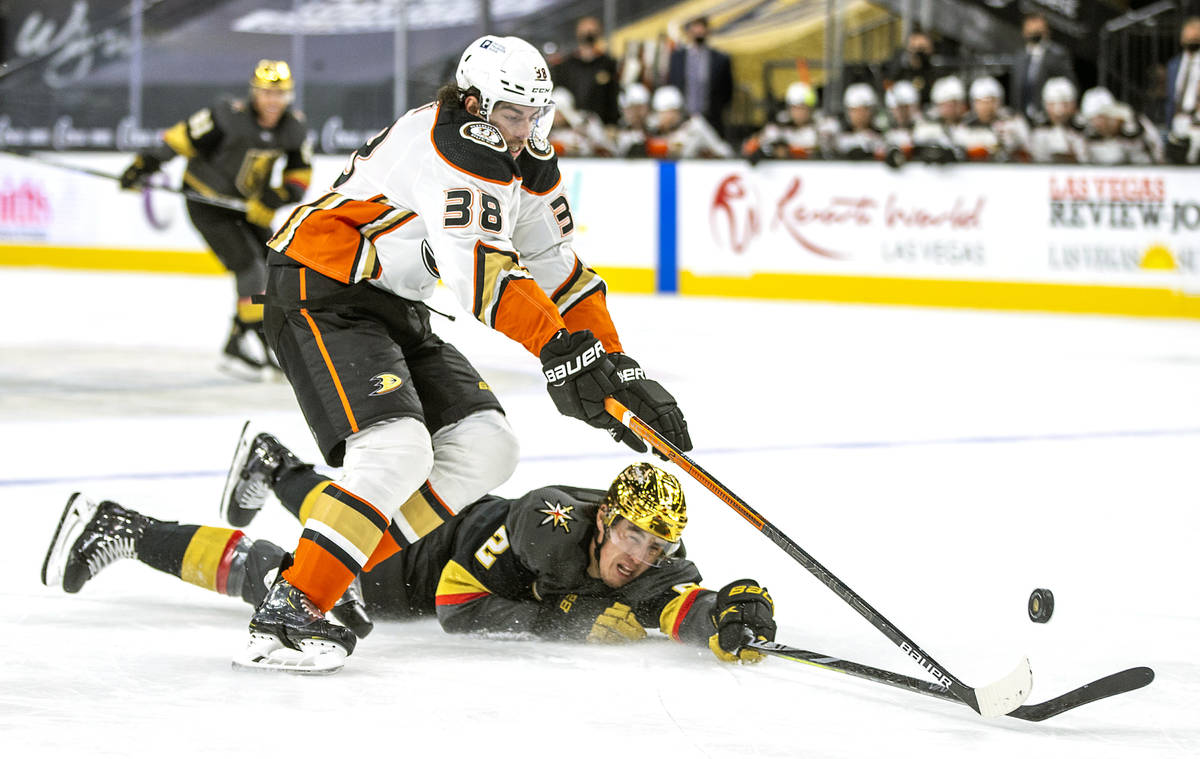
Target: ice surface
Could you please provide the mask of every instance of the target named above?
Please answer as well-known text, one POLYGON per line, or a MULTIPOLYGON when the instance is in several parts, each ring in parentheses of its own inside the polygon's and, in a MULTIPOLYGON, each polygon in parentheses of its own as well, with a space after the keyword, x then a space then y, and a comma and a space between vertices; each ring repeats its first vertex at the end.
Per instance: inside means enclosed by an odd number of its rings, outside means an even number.
MULTIPOLYGON (((959 678, 978 687, 999 678, 1026 654, 1034 666, 1033 703, 1123 668, 1146 664, 1158 672, 1152 686, 1037 724, 981 718, 968 709, 783 660, 739 668, 661 638, 619 649, 444 635, 433 622, 381 623, 337 676, 308 678, 235 673, 228 660, 243 643, 249 608, 129 561, 112 566, 75 597, 40 586, 37 573, 59 512, 73 489, 124 503, 162 518, 214 524, 224 472, 242 421, 252 415, 307 458, 316 450, 286 385, 245 385, 214 371, 233 295, 227 279, 4 269, 0 316, 0 481, 6 535, 0 642, 0 745, 5 756, 359 756, 384 752, 402 756, 1001 757, 1192 757, 1200 755, 1200 598, 1194 554, 1200 539, 1200 324, 1184 322, 613 295, 610 302, 628 352, 678 397, 697 445, 692 457, 839 576, 959 678), (1029 622, 1024 603, 1035 586, 1055 591, 1056 613, 1046 626, 1029 622)), ((778 604, 779 641, 920 677, 924 672, 818 582, 694 481, 681 474, 692 507, 687 543, 712 588, 746 575, 767 583, 778 604)), ((463 316, 452 324, 435 317, 437 330, 465 350, 496 389, 523 443, 522 463, 503 494, 555 482, 603 486, 632 458, 602 433, 558 416, 543 391, 535 359, 463 316)), ((271 505, 249 531, 292 547, 299 528, 271 505)))

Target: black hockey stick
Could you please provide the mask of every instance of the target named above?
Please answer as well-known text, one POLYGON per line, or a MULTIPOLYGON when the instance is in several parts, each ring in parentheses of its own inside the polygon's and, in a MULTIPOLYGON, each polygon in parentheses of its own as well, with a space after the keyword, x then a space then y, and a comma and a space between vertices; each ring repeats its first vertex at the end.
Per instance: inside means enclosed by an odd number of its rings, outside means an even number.
MULTIPOLYGON (((767 654, 841 673, 956 703, 962 703, 948 688, 939 684, 818 653, 795 648, 769 641, 747 641, 745 647, 767 654)), ((1154 671, 1147 667, 1135 667, 1096 680, 1043 702, 1020 706, 1004 716, 1030 721, 1043 721, 1085 704, 1138 689, 1151 683, 1154 678, 1154 671)))
POLYGON ((701 468, 618 401, 610 397, 605 400, 605 409, 614 417, 664 456, 675 463, 738 513, 806 569, 933 676, 935 680, 961 701, 985 717, 1001 716, 1014 710, 1028 698, 1032 685, 1032 674, 1027 657, 1007 676, 983 688, 972 688, 951 674, 854 591, 740 498, 701 468))
MULTIPOLYGON (((9 148, 0 148, 0 152, 4 153, 67 171, 84 174, 116 182, 120 181, 121 177, 104 171, 74 164, 60 162, 56 160, 42 157, 28 152, 9 148)), ((206 196, 189 189, 178 189, 164 186, 152 185, 143 185, 153 190, 168 192, 184 196, 188 200, 236 211, 246 212, 246 203, 242 199, 225 196, 206 196)))

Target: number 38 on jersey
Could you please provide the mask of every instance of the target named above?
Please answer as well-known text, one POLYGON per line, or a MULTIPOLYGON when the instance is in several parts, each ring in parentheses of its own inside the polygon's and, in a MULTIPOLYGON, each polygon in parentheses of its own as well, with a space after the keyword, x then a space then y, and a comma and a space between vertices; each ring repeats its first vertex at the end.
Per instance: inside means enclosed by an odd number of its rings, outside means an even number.
POLYGON ((444 227, 448 229, 469 227, 477 220, 479 227, 488 232, 499 233, 503 227, 503 222, 499 200, 488 193, 465 187, 445 190, 445 202, 444 227))

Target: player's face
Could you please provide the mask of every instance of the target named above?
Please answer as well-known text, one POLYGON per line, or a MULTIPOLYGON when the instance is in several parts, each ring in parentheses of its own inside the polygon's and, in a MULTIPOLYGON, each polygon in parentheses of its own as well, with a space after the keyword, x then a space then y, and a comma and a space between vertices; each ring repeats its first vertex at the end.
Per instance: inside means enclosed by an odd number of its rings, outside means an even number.
MULTIPOLYGON (((622 518, 617 518, 608 530, 600 546, 599 558, 594 560, 593 575, 610 587, 619 588, 631 582, 653 566, 658 566, 673 549, 671 545, 622 518)), ((602 519, 598 517, 599 536, 604 536, 605 530, 602 519)))
POLYGON ((272 128, 278 124, 291 101, 292 93, 284 90, 253 87, 251 91, 254 107, 259 117, 260 125, 266 128, 272 128))
POLYGON ((1052 123, 1057 125, 1066 123, 1070 119, 1074 112, 1075 108, 1074 104, 1070 102, 1045 102, 1045 109, 1052 123))
POLYGON ((788 109, 790 117, 794 125, 803 126, 811 122, 812 118, 812 109, 806 105, 791 105, 788 109))
POLYGON ((542 110, 536 107, 519 105, 503 102, 499 102, 493 107, 488 120, 499 129, 506 142, 509 151, 515 158, 523 150, 532 134, 542 110))
POLYGON ((994 98, 978 98, 973 101, 973 108, 976 115, 979 120, 985 123, 989 123, 996 117, 998 109, 998 101, 994 98))

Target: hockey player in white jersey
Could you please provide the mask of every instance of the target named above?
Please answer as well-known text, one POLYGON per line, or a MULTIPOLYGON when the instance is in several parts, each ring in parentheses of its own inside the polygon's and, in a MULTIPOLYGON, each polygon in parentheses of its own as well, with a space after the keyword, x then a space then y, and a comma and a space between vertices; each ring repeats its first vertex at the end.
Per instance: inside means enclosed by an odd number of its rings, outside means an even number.
MULTIPOLYGON (((604 411, 604 397, 615 396, 684 451, 692 447, 685 421, 672 396, 626 355, 607 309, 605 283, 572 250, 574 220, 548 133, 554 115, 548 66, 533 46, 515 37, 486 36, 472 43, 461 57, 454 84, 441 88, 436 102, 411 110, 356 151, 328 193, 296 210, 272 237, 265 308, 266 334, 328 465, 343 467, 342 477, 311 494, 311 511, 290 566, 284 570, 250 621, 250 642, 242 662, 267 662, 291 649, 345 657, 356 643, 352 632, 323 618, 358 574, 435 530, 461 508, 508 479, 517 460, 517 442, 493 393, 464 356, 432 333, 425 304, 439 280, 474 318, 511 338, 541 360, 549 393, 559 412, 603 429, 640 452, 646 447, 604 411)), ((248 519, 244 489, 252 484, 231 477, 224 499, 224 513, 235 526, 248 519)), ((245 438, 234 458, 248 457, 252 438, 245 438)))

